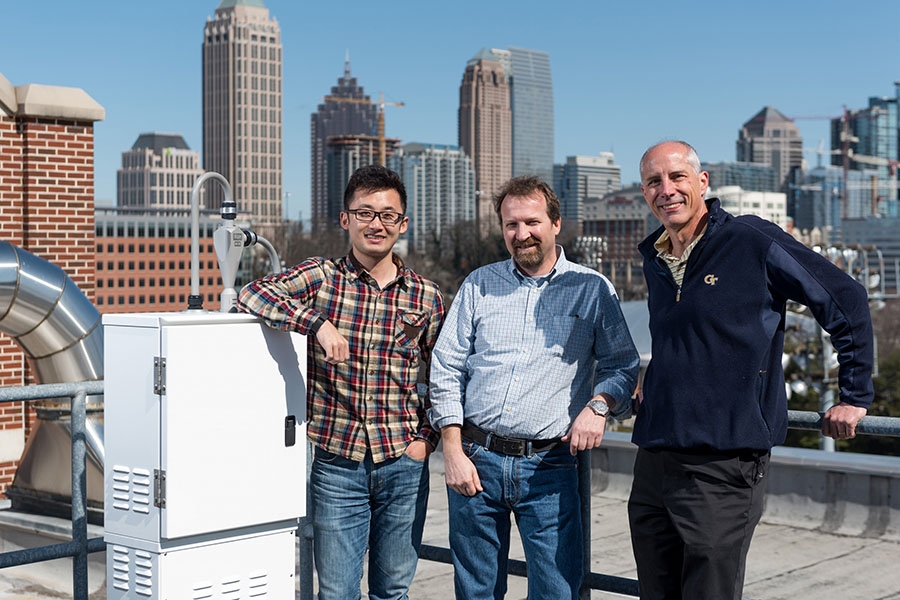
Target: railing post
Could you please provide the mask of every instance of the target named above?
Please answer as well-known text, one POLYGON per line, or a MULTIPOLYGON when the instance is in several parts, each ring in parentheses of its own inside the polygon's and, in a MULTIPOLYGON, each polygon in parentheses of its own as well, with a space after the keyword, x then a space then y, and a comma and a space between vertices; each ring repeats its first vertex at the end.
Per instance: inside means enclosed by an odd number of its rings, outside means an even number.
POLYGON ((590 575, 592 571, 591 566, 591 486, 591 450, 583 450, 578 452, 578 488, 580 499, 583 563, 583 577, 579 592, 579 599, 584 600, 590 600, 591 588, 590 575))
POLYGON ((76 600, 88 600, 88 567, 86 502, 87 502, 86 463, 86 443, 85 439, 86 419, 86 395, 84 390, 80 388, 71 399, 72 464, 72 539, 78 551, 73 557, 73 595, 76 600))
POLYGON ((313 579, 314 575, 313 558, 313 529, 311 517, 307 516, 299 519, 298 534, 299 546, 298 567, 300 580, 298 600, 313 600, 313 579))

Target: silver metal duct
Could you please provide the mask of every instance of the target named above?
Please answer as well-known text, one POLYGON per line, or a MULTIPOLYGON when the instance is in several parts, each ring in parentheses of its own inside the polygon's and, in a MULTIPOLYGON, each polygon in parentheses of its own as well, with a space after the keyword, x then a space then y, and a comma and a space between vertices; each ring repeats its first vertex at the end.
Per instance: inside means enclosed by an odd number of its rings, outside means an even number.
MULTIPOLYGON (((39 383, 62 383, 103 379, 103 331, 100 312, 61 268, 7 242, 0 242, 0 331, 12 337, 27 356, 39 383)), ((49 400, 36 403, 37 421, 25 446, 13 484, 6 492, 15 507, 68 515, 68 507, 71 502, 71 434, 68 400, 49 400)), ((103 508, 103 428, 102 397, 88 397, 86 427, 88 498, 89 508, 103 508)))

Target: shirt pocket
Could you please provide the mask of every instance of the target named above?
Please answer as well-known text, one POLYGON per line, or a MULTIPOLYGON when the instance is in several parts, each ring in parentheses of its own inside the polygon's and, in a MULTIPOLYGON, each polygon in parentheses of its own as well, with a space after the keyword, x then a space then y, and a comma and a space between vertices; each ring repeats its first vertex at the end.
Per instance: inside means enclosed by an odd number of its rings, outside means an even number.
POLYGON ((427 314, 420 311, 399 311, 396 321, 395 332, 396 341, 402 348, 417 348, 418 340, 421 333, 427 322, 427 314))
POLYGON ((395 351, 390 361, 390 377, 404 390, 414 390, 419 379, 420 353, 418 342, 421 333, 427 322, 427 314, 419 311, 399 311, 395 320, 394 331, 395 351))

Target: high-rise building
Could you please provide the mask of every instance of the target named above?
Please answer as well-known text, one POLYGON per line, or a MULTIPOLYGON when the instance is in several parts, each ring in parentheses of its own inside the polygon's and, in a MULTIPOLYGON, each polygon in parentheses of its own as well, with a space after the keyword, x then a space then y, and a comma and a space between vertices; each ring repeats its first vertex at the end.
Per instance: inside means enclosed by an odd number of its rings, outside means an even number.
POLYGON ((776 179, 776 173, 771 165, 760 164, 749 162, 720 162, 718 163, 701 163, 701 168, 709 173, 709 187, 734 186, 740 186, 743 190, 772 192, 781 191, 783 186, 776 179))
POLYGON ((597 156, 568 156, 565 163, 554 165, 552 184, 556 193, 560 200, 562 218, 579 224, 579 226, 585 221, 584 206, 587 200, 593 198, 601 198, 621 188, 621 167, 615 164, 615 158, 613 152, 602 152, 597 156))
MULTIPOLYGON (((335 135, 327 137, 325 152, 326 194, 326 218, 317 220, 320 226, 324 223, 328 223, 330 228, 339 229, 339 216, 343 208, 344 191, 351 176, 358 168, 379 163, 379 138, 371 135, 335 135)), ((400 140, 392 138, 385 138, 385 152, 388 163, 400 144, 400 140)))
POLYGON ((495 55, 487 50, 483 49, 468 61, 460 87, 460 100, 458 116, 459 145, 472 160, 476 176, 475 205, 475 217, 482 233, 500 229, 493 211, 491 199, 498 189, 512 175, 512 123, 509 88, 505 70, 495 55))
MULTIPOLYGON (((846 111, 844 115, 831 121, 831 132, 832 164, 841 167, 846 158, 848 170, 874 170, 876 179, 877 216, 898 216, 897 166, 900 155, 898 151, 898 98, 880 97, 869 97, 869 107, 865 109, 846 111)), ((900 84, 897 84, 897 92, 900 97, 900 84)))
POLYGON ((503 67, 509 84, 512 121, 512 176, 527 175, 537 175, 549 184, 553 176, 554 142, 553 88, 549 54, 543 51, 514 47, 506 49, 491 49, 503 67))
POLYGON ((775 170, 779 190, 788 191, 789 180, 791 169, 802 167, 802 139, 796 124, 773 107, 767 106, 744 124, 740 131, 736 145, 736 160, 740 162, 752 162, 771 166, 775 170))
POLYGON ((117 206, 133 208, 190 208, 192 187, 202 172, 199 153, 190 149, 181 134, 145 133, 139 135, 131 149, 122 153, 122 166, 117 173, 117 206))
POLYGON ((872 181, 876 172, 870 169, 848 171, 845 180, 842 168, 835 166, 821 166, 808 170, 797 170, 792 187, 792 192, 788 197, 788 214, 793 220, 794 226, 801 231, 809 231, 815 229, 826 233, 824 243, 837 243, 845 241, 841 236, 841 230, 846 220, 858 219, 877 214, 877 206, 873 206, 872 181), (844 198, 841 192, 846 182, 847 193, 844 198))
POLYGON ((421 253, 426 251, 429 242, 440 239, 443 234, 457 222, 474 220, 474 206, 472 202, 475 191, 475 175, 470 158, 459 148, 455 146, 414 143, 407 143, 400 148, 390 165, 403 179, 407 192, 407 214, 410 220, 407 235, 410 247, 421 253))
POLYGON ((330 177, 328 169, 329 138, 340 136, 372 136, 376 135, 377 107, 351 74, 349 57, 347 57, 343 75, 311 116, 311 218, 313 231, 338 227, 338 215, 342 208, 342 201, 334 206, 334 194, 342 195, 347 179, 330 177), (330 187, 340 187, 338 191, 330 191, 330 187))
MULTIPOLYGON (((283 208, 282 189, 282 49, 279 26, 261 0, 221 0, 213 18, 208 19, 205 25, 203 47, 203 165, 205 170, 221 173, 231 185, 239 213, 249 215, 260 232, 282 223, 283 208)), ((218 209, 224 197, 220 185, 208 185, 205 190, 208 208, 218 209)))

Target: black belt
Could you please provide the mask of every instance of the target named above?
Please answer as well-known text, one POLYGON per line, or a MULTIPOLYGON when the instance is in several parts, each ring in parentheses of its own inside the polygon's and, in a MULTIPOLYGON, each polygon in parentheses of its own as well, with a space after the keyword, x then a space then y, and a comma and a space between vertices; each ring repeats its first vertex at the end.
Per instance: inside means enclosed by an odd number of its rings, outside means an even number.
POLYGON ((534 453, 547 451, 552 449, 561 443, 560 438, 537 440, 505 437, 487 432, 469 423, 462 425, 461 434, 466 437, 492 451, 512 456, 525 456, 534 453))

